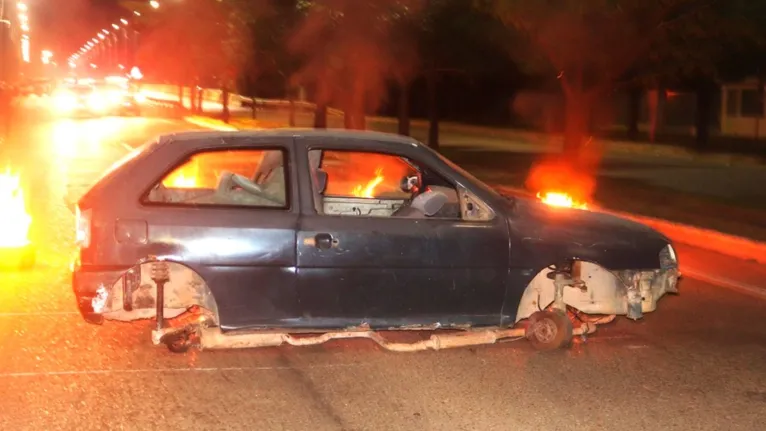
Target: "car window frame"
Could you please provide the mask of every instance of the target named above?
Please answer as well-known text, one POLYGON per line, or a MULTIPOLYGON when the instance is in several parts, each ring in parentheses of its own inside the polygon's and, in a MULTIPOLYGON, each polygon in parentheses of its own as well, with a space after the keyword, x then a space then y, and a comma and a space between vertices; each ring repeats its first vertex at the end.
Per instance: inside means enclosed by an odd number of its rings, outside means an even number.
POLYGON ((150 182, 149 186, 139 195, 139 206, 146 208, 178 208, 223 210, 230 209, 263 210, 283 212, 291 212, 295 210, 294 197, 292 191, 293 181, 291 176, 293 168, 290 157, 290 149, 279 145, 260 145, 256 146, 232 146, 209 148, 200 148, 186 154, 178 162, 171 164, 169 169, 165 169, 161 175, 150 182), (283 155, 283 162, 285 181, 285 206, 261 206, 229 204, 203 204, 187 203, 155 202, 148 200, 148 196, 154 187, 174 171, 190 161, 198 154, 222 152, 234 152, 261 151, 265 153, 269 151, 280 151, 283 155))
MULTIPOLYGON (((497 212, 492 205, 452 179, 447 178, 427 163, 422 161, 416 160, 411 156, 395 150, 381 149, 370 149, 349 145, 339 145, 314 143, 305 146, 305 160, 309 169, 308 176, 309 193, 312 204, 310 210, 312 215, 328 217, 342 217, 358 219, 381 220, 427 220, 456 223, 491 224, 497 219, 497 212), (413 167, 423 165, 437 175, 450 184, 457 194, 461 212, 460 217, 455 218, 438 217, 440 218, 426 217, 419 219, 411 219, 403 217, 385 217, 364 215, 354 216, 319 213, 316 208, 314 183, 311 177, 311 165, 309 154, 315 150, 342 152, 373 153, 396 157, 413 167), (462 191, 467 191, 482 202, 492 212, 493 217, 487 220, 468 220, 464 218, 462 212, 463 204, 462 191)), ((375 199, 373 198, 360 198, 364 199, 375 199)))

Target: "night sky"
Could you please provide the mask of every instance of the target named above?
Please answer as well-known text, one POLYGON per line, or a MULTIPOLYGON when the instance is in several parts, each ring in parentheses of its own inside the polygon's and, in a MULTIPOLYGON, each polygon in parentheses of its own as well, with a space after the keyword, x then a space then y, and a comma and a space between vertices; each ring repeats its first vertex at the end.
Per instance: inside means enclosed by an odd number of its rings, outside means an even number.
POLYGON ((67 57, 100 29, 111 20, 119 16, 118 0, 26 0, 30 10, 30 26, 32 30, 32 42, 35 49, 50 49, 54 51, 56 57, 60 59, 67 57))

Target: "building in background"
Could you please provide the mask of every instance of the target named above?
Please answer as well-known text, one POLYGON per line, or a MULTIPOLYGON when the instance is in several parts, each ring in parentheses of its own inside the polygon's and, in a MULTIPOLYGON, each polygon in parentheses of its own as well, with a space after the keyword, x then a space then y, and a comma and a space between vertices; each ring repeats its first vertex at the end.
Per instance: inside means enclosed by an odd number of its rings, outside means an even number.
POLYGON ((724 135, 747 137, 758 139, 766 138, 766 117, 764 107, 764 82, 752 77, 738 82, 722 84, 721 99, 721 130, 724 135))

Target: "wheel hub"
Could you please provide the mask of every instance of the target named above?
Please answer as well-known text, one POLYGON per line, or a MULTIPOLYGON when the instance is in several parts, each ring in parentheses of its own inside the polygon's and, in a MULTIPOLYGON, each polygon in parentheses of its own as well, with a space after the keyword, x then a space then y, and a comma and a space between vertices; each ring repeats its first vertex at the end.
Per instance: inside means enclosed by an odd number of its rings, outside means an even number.
POLYGON ((549 343, 553 341, 557 335, 558 331, 556 324, 552 320, 548 319, 543 319, 535 323, 533 330, 534 335, 540 342, 545 343, 549 343))

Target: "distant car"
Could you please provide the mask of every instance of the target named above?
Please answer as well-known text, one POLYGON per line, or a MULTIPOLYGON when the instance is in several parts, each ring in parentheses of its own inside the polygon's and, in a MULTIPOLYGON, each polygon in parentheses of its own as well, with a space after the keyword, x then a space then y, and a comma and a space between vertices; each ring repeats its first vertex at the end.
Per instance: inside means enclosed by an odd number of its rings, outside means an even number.
POLYGON ((131 86, 124 82, 106 82, 104 83, 99 83, 95 85, 96 91, 103 95, 106 100, 108 111, 111 115, 141 115, 140 98, 140 94, 131 86))
POLYGON ((196 344, 203 348, 222 348, 317 344, 333 338, 366 337, 395 352, 491 343, 501 338, 526 336, 540 349, 566 347, 575 335, 593 332, 596 325, 623 314, 634 320, 655 309, 660 296, 677 291, 678 263, 670 240, 648 227, 603 213, 552 207, 531 199, 503 196, 439 154, 411 138, 370 132, 285 130, 243 132, 189 132, 167 135, 143 146, 115 166, 80 199, 77 209, 78 258, 74 264, 73 286, 80 312, 88 322, 99 324, 106 319, 126 321, 156 317, 153 342, 181 352, 196 344), (413 343, 396 343, 384 337, 385 330, 439 330, 428 339, 413 343))
POLYGON ((112 84, 78 83, 63 85, 54 95, 53 106, 58 114, 66 116, 76 116, 80 115, 89 116, 134 115, 140 115, 140 106, 136 95, 126 87, 112 84))

